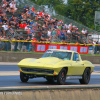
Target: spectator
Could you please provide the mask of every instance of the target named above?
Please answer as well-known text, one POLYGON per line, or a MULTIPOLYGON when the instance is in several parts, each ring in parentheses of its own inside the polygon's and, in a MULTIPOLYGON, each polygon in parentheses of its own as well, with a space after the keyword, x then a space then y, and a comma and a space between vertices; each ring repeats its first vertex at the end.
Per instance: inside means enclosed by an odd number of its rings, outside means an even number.
POLYGON ((52 37, 55 38, 56 38, 56 29, 53 29, 52 33, 52 37))
POLYGON ((31 41, 31 39, 29 35, 26 40, 27 42, 28 40, 26 47, 26 53, 27 51, 30 52, 30 48, 29 48, 31 44, 29 41, 31 41))
POLYGON ((15 43, 16 37, 14 37, 11 42, 11 51, 14 51, 15 45, 15 43))
POLYGON ((9 31, 11 34, 11 36, 14 36, 14 32, 15 33, 12 27, 12 25, 9 29, 9 31))
POLYGON ((32 5, 31 12, 31 13, 34 17, 35 15, 35 9, 32 5))
POLYGON ((61 29, 61 34, 60 38, 61 40, 65 40, 65 35, 63 29, 61 29))
POLYGON ((8 26, 7 23, 3 23, 5 24, 1 26, 4 28, 3 33, 4 37, 7 30, 8 30, 8 26))
MULTIPOLYGON (((23 42, 19 42, 19 47, 20 51, 21 51, 23 43, 23 42)), ((22 41, 24 40, 23 36, 21 36, 20 39, 22 41)))
POLYGON ((27 5, 25 5, 24 8, 24 13, 28 12, 27 11, 26 9, 28 9, 27 5))
POLYGON ((7 38, 7 40, 8 40, 10 41, 5 41, 5 51, 8 51, 9 45, 10 47, 11 36, 10 34, 7 38))
POLYGON ((86 32, 83 28, 82 31, 81 31, 84 36, 85 36, 86 32))
POLYGON ((6 14, 8 12, 11 12, 9 2, 7 2, 6 10, 6 14))
POLYGON ((26 25, 25 28, 26 32, 29 28, 29 25, 26 25))
POLYGON ((32 42, 32 52, 36 51, 35 50, 36 43, 34 43, 38 41, 37 40, 33 35, 32 40, 33 41, 35 42, 32 42))
POLYGON ((32 36, 31 28, 28 28, 27 32, 28 36, 32 37, 30 36, 32 36))
POLYGON ((15 29, 19 29, 19 24, 18 21, 15 25, 15 29))
POLYGON ((27 17, 27 18, 31 18, 31 14, 30 10, 27 9, 26 13, 27 17))
POLYGON ((10 13, 11 11, 14 16, 16 10, 17 10, 15 1, 13 1, 9 4, 10 6, 10 13))
POLYGON ((96 54, 98 49, 98 41, 97 41, 95 46, 94 49, 94 54, 96 54))
POLYGON ((60 40, 61 37, 61 33, 59 27, 57 30, 57 35, 60 40))
MULTIPOLYGON (((14 51, 17 51, 18 43, 19 42, 15 42, 15 46, 14 51)), ((15 40, 18 40, 21 39, 17 36, 16 38, 15 36, 15 40)))
POLYGON ((52 36, 51 32, 50 27, 48 31, 47 30, 47 35, 49 39, 50 41, 52 36))
POLYGON ((45 41, 45 34, 43 32, 41 35, 40 41, 45 41))
POLYGON ((2 20, 0 15, 0 24, 2 24, 2 20))

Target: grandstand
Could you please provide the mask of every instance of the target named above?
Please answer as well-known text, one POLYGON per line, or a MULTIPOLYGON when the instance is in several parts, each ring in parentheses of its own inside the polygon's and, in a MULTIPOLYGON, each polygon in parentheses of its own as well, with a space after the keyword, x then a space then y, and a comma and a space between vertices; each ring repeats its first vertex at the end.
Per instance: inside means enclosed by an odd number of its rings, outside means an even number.
MULTIPOLYGON (((22 36, 24 37, 24 40, 26 40, 29 35, 32 38, 34 35, 38 42, 39 41, 55 42, 62 43, 77 43, 75 42, 82 43, 88 43, 88 42, 90 38, 89 36, 88 38, 88 34, 91 32, 95 33, 97 31, 92 30, 87 27, 76 22, 70 19, 69 19, 57 14, 55 15, 49 11, 51 10, 46 10, 43 6, 39 6, 35 4, 30 1, 26 0, 16 0, 16 7, 19 8, 15 11, 14 15, 13 12, 6 11, 6 15, 8 19, 10 24, 15 23, 18 19, 18 26, 15 27, 15 24, 11 25, 11 30, 8 30, 2 33, 4 35, 6 35, 7 39, 9 35, 11 35, 11 38, 18 37, 14 39, 17 40, 22 36), (30 13, 32 6, 35 8, 35 11, 31 12, 30 13), (25 28, 27 25, 28 29, 27 30, 25 28), (31 31, 29 29, 34 30, 30 32, 31 31), (87 31, 85 30, 82 29, 87 29, 87 31), (28 9, 26 12, 26 8, 28 9), (25 27, 22 26, 25 25, 25 27), (27 4, 27 8, 26 6, 27 4), (11 15, 13 14, 13 16, 11 15), (50 12, 47 12, 48 11, 50 12), (36 15, 33 15, 34 14, 36 15), (11 31, 12 30, 14 31, 11 31)), ((5 23, 1 23, 0 26, 3 27, 1 26, 5 23)), ((3 5, 3 1, 1 4, 3 5)), ((0 28, 1 30, 3 29, 1 28, 0 28)), ((9 24, 8 26, 10 26, 9 24)), ((92 38, 91 39, 92 41, 92 38)))

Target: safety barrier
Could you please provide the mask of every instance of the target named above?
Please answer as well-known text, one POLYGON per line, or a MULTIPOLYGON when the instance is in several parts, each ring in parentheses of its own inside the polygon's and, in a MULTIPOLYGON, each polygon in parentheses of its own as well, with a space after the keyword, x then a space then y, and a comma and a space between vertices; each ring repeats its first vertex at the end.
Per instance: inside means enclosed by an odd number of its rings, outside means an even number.
POLYGON ((87 46, 92 45, 100 45, 100 44, 86 44, 74 43, 63 43, 53 42, 49 42, 45 41, 47 42, 43 41, 32 41, 20 40, 10 40, 4 39, 0 39, 0 41, 6 41, 19 42, 29 42, 33 43, 31 42, 35 43, 39 43, 52 44, 58 44, 71 45, 83 45, 87 46))
MULTIPOLYGON (((2 45, 5 44, 10 46, 11 49, 11 45, 12 43, 15 47, 15 43, 19 42, 18 43, 16 47, 16 50, 14 51, 17 51, 17 47, 19 47, 18 44, 20 45, 20 42, 22 46, 24 42, 27 43, 25 42, 32 44, 30 43, 34 43, 35 48, 35 52, 44 52, 48 49, 59 49, 70 50, 75 51, 81 54, 85 54, 92 53, 93 49, 93 45, 98 46, 100 46, 100 44, 86 44, 72 43, 59 43, 55 42, 41 41, 33 41, 19 40, 13 40, 1 39, 0 41, 4 42, 3 43, 3 44, 1 42, 1 46, 2 45)), ((30 50, 27 52, 30 52, 32 48, 32 45, 30 45, 30 50)), ((21 49, 20 47, 19 52, 21 49)), ((9 49, 10 50, 5 50, 7 51, 11 50, 9 49)))
POLYGON ((14 88, 16 87, 8 88, 1 88, 0 91, 0 96, 1 100, 19 100, 23 99, 28 100, 86 100, 84 99, 89 100, 100 100, 100 86, 57 86, 53 87, 55 86, 49 87, 51 86, 44 86, 46 87, 41 86, 35 87, 36 86, 32 87, 20 87, 14 88))

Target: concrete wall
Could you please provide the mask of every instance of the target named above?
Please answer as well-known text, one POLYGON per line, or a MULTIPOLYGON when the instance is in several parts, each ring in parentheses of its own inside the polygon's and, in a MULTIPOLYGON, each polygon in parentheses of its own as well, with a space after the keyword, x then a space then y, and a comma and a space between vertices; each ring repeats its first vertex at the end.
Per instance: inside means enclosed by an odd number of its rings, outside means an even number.
MULTIPOLYGON (((0 52, 0 62, 18 62, 24 58, 38 58, 42 57, 43 53, 21 53, 13 52, 15 53, 7 52, 0 52)), ((93 63, 94 64, 100 64, 100 56, 90 55, 83 55, 81 56, 83 60, 87 60, 93 63)))
POLYGON ((24 91, 26 90, 22 91, 0 91, 0 93, 4 93, 1 95, 0 96, 0 100, 100 100, 100 89, 62 89, 64 90, 60 89, 56 89, 58 90, 28 90, 24 91), (20 92, 19 94, 17 93, 20 92))

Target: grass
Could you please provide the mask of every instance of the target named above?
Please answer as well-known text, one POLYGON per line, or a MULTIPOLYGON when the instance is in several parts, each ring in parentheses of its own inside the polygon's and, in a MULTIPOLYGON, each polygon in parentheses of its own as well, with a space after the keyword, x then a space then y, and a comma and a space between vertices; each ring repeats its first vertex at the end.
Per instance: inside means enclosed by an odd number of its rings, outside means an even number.
POLYGON ((6 52, 11 53, 33 53, 44 54, 44 52, 29 52, 17 51, 0 51, 0 52, 4 52, 8 53, 6 52))
MULTIPOLYGON (((0 51, 0 52, 4 52, 8 53, 6 52, 11 53, 35 53, 40 54, 44 54, 44 52, 29 52, 17 51, 0 51)), ((100 56, 100 54, 79 54, 82 55, 91 55, 100 56)))

